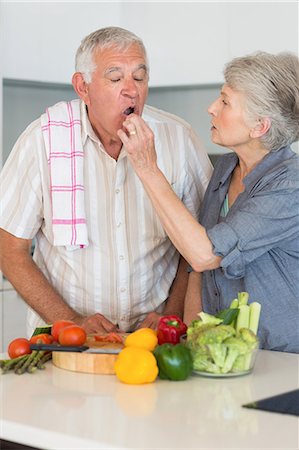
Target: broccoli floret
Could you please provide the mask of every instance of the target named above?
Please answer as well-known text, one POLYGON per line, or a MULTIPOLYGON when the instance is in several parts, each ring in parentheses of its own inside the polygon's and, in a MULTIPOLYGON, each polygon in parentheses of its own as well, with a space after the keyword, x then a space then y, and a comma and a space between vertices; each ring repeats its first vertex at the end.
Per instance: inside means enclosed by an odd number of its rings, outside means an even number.
POLYGON ((231 371, 234 372, 242 372, 247 370, 249 370, 245 368, 248 366, 247 361, 248 356, 250 356, 250 354, 246 354, 248 355, 239 355, 235 360, 232 367, 231 371))
POLYGON ((194 349, 198 348, 198 338, 200 334, 209 329, 214 327, 214 325, 212 324, 205 324, 200 320, 194 320, 190 325, 187 330, 187 343, 188 347, 192 350, 194 347, 194 349))
POLYGON ((233 327, 226 325, 216 325, 206 324, 206 326, 203 325, 197 328, 194 328, 192 333, 189 333, 187 337, 187 344, 193 355, 194 367, 198 370, 203 370, 215 373, 221 373, 221 367, 223 366, 226 356, 226 346, 222 344, 227 338, 235 335, 235 331, 233 327))
POLYGON ((244 355, 248 353, 250 351, 246 343, 242 339, 234 337, 233 337, 226 339, 225 344, 227 348, 227 355, 224 364, 222 368, 222 373, 227 373, 231 371, 234 364, 236 360, 240 355, 244 355))
POLYGON ((197 342, 200 344, 205 344, 205 345, 218 343, 219 344, 226 340, 226 339, 235 335, 235 329, 232 327, 228 325, 219 325, 207 329, 198 335, 197 342))
POLYGON ((233 372, 248 371, 252 365, 253 351, 254 349, 258 348, 258 339, 256 335, 250 329, 246 328, 240 328, 238 337, 246 344, 248 350, 246 354, 243 354, 238 357, 237 358, 234 363, 232 369, 233 372))
POLYGON ((205 323, 201 320, 193 320, 187 329, 187 335, 193 334, 194 333, 198 333, 208 328, 214 327, 216 325, 209 323, 205 323))
POLYGON ((251 350, 257 348, 258 346, 258 339, 254 332, 248 328, 241 328, 239 331, 239 336, 248 346, 251 350))
POLYGON ((227 354, 227 348, 225 344, 223 343, 216 343, 212 344, 208 344, 207 347, 211 357, 214 363, 221 368, 222 368, 225 362, 227 354))
POLYGON ((193 367, 195 370, 212 373, 218 374, 221 373, 220 368, 215 364, 213 362, 208 354, 204 354, 200 352, 197 352, 193 354, 193 367))

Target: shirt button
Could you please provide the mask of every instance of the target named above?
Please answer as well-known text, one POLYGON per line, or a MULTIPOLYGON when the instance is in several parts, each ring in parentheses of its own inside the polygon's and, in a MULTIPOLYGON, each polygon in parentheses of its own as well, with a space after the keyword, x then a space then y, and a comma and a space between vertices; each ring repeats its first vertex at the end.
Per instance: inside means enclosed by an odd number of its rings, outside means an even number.
POLYGON ((126 287, 125 289, 124 287, 120 289, 121 292, 125 292, 126 291, 126 287))
POLYGON ((124 256, 122 255, 120 255, 119 258, 120 260, 124 260, 124 256))
POLYGON ((116 226, 119 228, 121 226, 121 222, 118 222, 116 226))
POLYGON ((117 195, 120 191, 120 189, 116 189, 115 192, 117 195))

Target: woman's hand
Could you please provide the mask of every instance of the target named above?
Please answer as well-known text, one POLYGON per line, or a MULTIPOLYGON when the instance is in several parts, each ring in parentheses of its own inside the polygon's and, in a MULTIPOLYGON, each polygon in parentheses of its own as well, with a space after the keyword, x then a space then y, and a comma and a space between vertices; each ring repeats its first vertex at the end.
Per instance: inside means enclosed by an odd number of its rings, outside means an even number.
POLYGON ((141 117, 134 114, 132 114, 123 122, 123 129, 118 130, 117 134, 123 143, 127 151, 128 156, 131 163, 138 176, 140 176, 157 171, 157 157, 154 142, 154 134, 141 117))

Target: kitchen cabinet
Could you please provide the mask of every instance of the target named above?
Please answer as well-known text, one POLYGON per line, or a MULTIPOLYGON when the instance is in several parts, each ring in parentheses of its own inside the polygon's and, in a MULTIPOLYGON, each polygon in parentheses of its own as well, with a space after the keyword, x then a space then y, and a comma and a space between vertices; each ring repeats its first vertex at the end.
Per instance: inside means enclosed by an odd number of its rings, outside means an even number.
POLYGON ((1 326, 0 347, 2 352, 6 350, 10 341, 18 337, 26 337, 26 311, 27 309, 25 303, 18 295, 7 280, 3 278, 0 293, 0 314, 1 326))
POLYGON ((2 76, 6 78, 63 83, 69 83, 74 69, 74 54, 84 36, 97 29, 106 26, 119 26, 130 29, 142 38, 148 50, 151 69, 150 74, 150 86, 165 86, 188 85, 222 82, 222 66, 232 57, 259 50, 274 52, 287 50, 298 52, 298 9, 297 2, 228 2, 224 1, 212 2, 148 2, 129 2, 123 1, 103 2, 12 2, 0 2, 0 20, 2 15, 2 76), (66 28, 67 22, 72 25, 66 28))
POLYGON ((147 385, 124 385, 113 375, 96 375, 73 372, 57 368, 48 362, 45 370, 19 376, 9 372, 1 377, 2 399, 0 435, 2 439, 16 442, 45 450, 52 449, 106 449, 171 450, 202 449, 289 449, 298 449, 298 419, 294 416, 242 408, 244 404, 298 388, 298 355, 271 351, 259 351, 255 368, 252 374, 236 378, 216 379, 193 375, 187 381, 174 382, 161 379, 147 385))

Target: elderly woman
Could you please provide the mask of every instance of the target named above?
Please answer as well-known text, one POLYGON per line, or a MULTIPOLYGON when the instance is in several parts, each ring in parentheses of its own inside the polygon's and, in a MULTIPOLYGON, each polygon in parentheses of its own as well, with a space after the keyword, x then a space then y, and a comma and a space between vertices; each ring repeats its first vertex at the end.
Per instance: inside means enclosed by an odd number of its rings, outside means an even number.
POLYGON ((185 321, 190 322, 201 309, 212 314, 229 306, 239 291, 247 291, 251 300, 259 301, 262 306, 259 334, 261 348, 293 352, 299 352, 298 325, 299 277, 299 157, 289 146, 298 139, 299 107, 298 58, 288 53, 274 55, 261 52, 246 57, 236 58, 226 65, 224 73, 225 81, 219 96, 209 108, 212 141, 233 151, 222 156, 218 161, 204 199, 199 224, 176 196, 171 186, 158 167, 153 134, 141 118, 133 114, 125 121, 124 126, 118 133, 126 147, 131 164, 139 177, 167 233, 175 245, 192 267, 185 307, 185 321))

